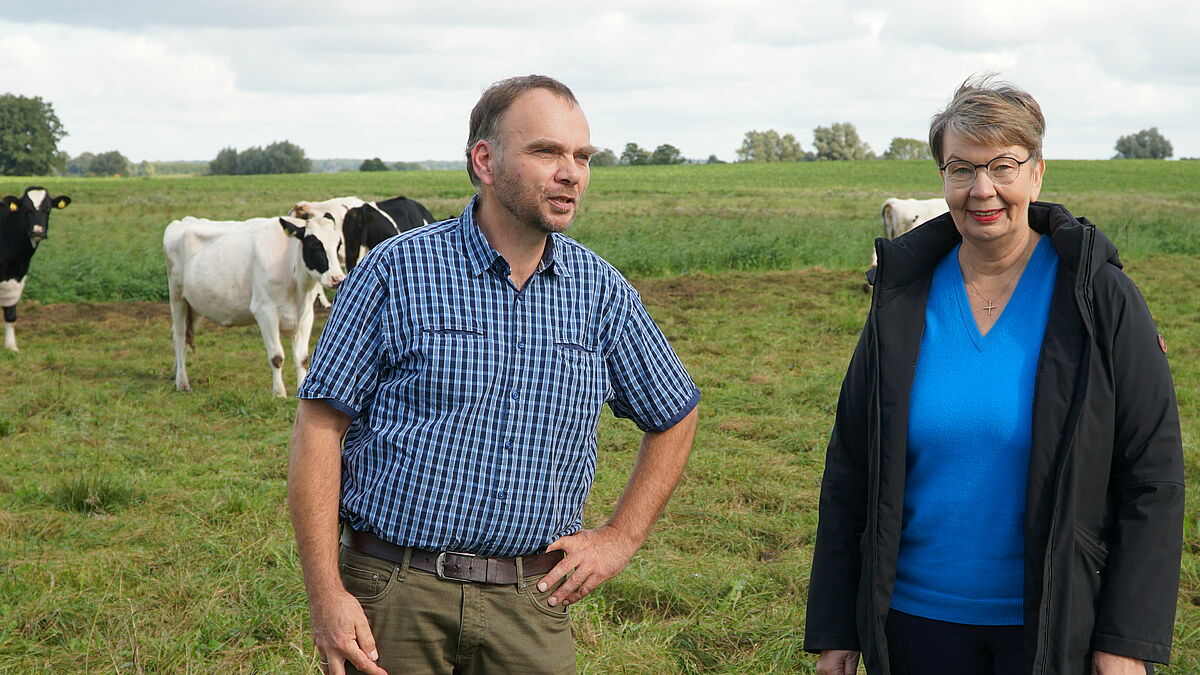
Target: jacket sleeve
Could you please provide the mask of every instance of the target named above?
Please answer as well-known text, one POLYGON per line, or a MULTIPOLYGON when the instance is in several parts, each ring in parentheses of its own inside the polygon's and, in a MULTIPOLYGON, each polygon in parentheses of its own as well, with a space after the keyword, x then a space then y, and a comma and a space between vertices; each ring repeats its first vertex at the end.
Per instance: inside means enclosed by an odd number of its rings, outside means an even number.
POLYGON ((1111 364, 1115 401, 1115 432, 1109 494, 1114 503, 1116 520, 1109 540, 1110 551, 1093 633, 1093 649, 1165 664, 1169 662, 1181 561, 1184 506, 1184 469, 1179 417, 1169 365, 1147 305, 1133 282, 1114 269, 1117 278, 1108 297, 1097 297, 1112 314, 1107 332, 1112 336, 1111 364))
POLYGON ((821 486, 818 528, 808 591, 804 648, 811 652, 834 649, 860 650, 855 618, 861 565, 860 539, 866 527, 868 471, 867 467, 868 427, 871 392, 870 361, 873 341, 870 316, 860 337, 841 388, 834 425, 827 451, 826 464, 821 486))

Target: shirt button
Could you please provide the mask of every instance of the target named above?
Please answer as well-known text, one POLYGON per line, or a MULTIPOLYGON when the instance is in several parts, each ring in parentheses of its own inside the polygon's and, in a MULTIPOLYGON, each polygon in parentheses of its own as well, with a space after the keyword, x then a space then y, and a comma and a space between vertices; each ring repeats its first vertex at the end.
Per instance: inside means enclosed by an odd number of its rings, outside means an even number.
POLYGON ((507 497, 507 493, 504 491, 499 491, 496 496, 500 500, 505 500, 507 497))
POLYGON ((512 390, 511 396, 514 400, 519 398, 519 394, 518 391, 514 390, 513 392, 512 390))
POLYGON ((519 341, 516 346, 520 349, 524 349, 525 347, 525 342, 523 341, 519 341))
POLYGON ((505 441, 504 446, 505 450, 511 450, 513 446, 512 442, 510 441, 505 441))

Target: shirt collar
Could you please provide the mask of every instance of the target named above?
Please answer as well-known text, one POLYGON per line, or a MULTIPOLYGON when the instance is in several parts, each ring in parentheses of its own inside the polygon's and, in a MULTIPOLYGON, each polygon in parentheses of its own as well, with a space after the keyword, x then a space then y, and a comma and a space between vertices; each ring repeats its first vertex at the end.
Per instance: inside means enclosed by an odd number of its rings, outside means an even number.
MULTIPOLYGON (((474 195, 460 217, 460 226, 464 247, 464 253, 468 260, 472 274, 476 276, 495 266, 499 266, 506 275, 510 269, 508 263, 490 244, 478 226, 475 210, 480 196, 474 195)), ((549 235, 541 259, 535 273, 546 271, 565 277, 571 276, 562 258, 559 242, 554 235, 549 235)))

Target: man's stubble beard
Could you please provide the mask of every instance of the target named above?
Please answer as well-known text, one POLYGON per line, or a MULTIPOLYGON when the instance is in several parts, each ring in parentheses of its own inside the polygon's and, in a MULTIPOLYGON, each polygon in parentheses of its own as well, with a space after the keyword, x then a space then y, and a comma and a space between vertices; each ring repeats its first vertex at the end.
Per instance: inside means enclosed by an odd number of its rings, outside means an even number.
POLYGON ((503 160, 496 165, 494 192, 497 202, 520 222, 532 228, 548 234, 565 232, 573 222, 578 212, 579 199, 575 203, 575 209, 569 220, 560 225, 547 220, 541 211, 542 197, 540 188, 523 186, 504 166, 503 160))

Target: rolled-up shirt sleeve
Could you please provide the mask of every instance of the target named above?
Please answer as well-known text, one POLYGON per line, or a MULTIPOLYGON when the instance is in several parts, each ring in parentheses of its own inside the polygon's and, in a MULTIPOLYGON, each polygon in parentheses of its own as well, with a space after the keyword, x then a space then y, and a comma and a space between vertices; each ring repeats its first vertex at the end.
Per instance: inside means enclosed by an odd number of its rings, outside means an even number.
POLYGON ((631 419, 642 431, 651 432, 665 431, 686 417, 699 403, 700 391, 661 331, 653 321, 637 296, 633 291, 626 322, 605 357, 613 395, 608 402, 615 416, 631 419))
POLYGON ((387 287, 373 268, 361 263, 350 274, 339 290, 330 316, 321 335, 311 361, 311 367, 298 391, 297 398, 321 400, 354 419, 361 415, 373 398, 384 352, 383 314, 387 295, 387 287))

